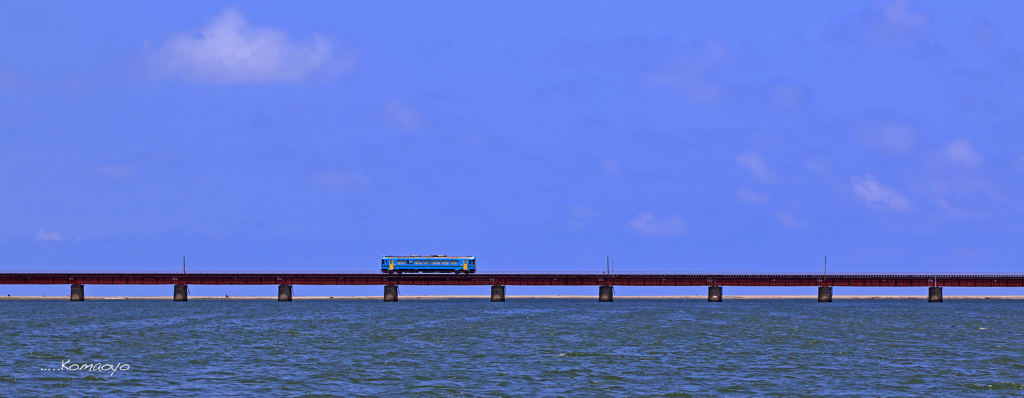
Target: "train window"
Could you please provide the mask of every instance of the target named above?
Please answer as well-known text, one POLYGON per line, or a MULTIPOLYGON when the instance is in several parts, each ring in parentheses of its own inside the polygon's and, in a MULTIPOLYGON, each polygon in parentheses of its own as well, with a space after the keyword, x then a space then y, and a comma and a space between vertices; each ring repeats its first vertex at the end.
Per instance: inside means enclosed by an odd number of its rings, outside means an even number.
POLYGON ((440 264, 440 260, 433 260, 433 264, 440 264))

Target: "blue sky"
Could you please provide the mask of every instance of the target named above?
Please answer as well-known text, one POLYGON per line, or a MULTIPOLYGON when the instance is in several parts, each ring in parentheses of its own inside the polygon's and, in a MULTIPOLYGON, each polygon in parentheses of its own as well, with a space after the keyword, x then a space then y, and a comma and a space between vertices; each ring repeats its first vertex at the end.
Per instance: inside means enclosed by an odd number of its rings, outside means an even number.
MULTIPOLYGON (((373 271, 382 254, 475 254, 481 271, 602 271, 607 255, 615 256, 618 272, 819 272, 826 254, 832 272, 1022 272, 1024 216, 1024 7, 1018 2, 461 2, 195 2, 0 2, 0 188, 0 267, 6 270, 174 270, 186 254, 191 270, 373 271)), ((66 294, 67 287, 7 287, 6 292, 66 294)), ((103 292, 146 294, 160 288, 95 287, 103 292)), ((209 293, 257 291, 211 286, 209 293)), ((377 287, 344 290, 378 295, 377 287)), ((657 294, 669 290, 627 290, 657 294)))

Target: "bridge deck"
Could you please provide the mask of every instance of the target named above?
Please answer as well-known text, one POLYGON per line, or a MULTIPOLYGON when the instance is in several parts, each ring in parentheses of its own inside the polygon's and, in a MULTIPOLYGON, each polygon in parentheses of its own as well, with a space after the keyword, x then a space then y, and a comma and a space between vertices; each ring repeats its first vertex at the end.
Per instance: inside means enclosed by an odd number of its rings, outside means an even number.
POLYGON ((459 275, 441 274, 417 274, 395 275, 363 273, 190 273, 54 272, 0 272, 0 284, 92 284, 115 285, 394 285, 521 285, 544 286, 840 286, 895 287, 945 286, 956 287, 1024 287, 1024 275, 879 274, 875 275, 768 274, 619 274, 615 275, 597 274, 543 274, 515 273, 459 275))

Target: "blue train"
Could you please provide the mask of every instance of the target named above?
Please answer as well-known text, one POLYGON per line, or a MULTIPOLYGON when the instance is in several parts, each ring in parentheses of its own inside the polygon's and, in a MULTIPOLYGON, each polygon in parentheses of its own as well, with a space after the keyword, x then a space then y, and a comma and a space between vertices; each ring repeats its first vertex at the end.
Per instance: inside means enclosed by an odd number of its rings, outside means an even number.
POLYGON ((446 273, 475 273, 475 256, 456 256, 452 257, 440 255, 433 255, 431 256, 383 256, 381 272, 390 274, 413 273, 427 273, 431 272, 446 273))

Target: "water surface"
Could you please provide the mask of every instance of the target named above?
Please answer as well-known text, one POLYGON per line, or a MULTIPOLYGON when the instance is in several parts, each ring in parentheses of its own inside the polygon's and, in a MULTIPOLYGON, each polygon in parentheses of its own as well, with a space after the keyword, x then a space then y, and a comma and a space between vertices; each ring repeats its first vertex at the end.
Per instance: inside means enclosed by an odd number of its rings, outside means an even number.
POLYGON ((3 355, 0 364, 0 396, 106 396, 132 394, 174 396, 450 396, 721 396, 758 395, 803 396, 956 396, 1004 394, 1024 395, 1024 300, 948 300, 942 304, 917 300, 853 300, 819 303, 809 300, 734 300, 718 303, 695 300, 620 299, 612 303, 563 299, 523 299, 497 303, 476 299, 382 301, 372 300, 301 300, 285 303, 264 300, 102 301, 0 300, 0 329, 3 355), (116 372, 53 370, 69 359, 71 364, 129 364, 130 369, 116 372))

